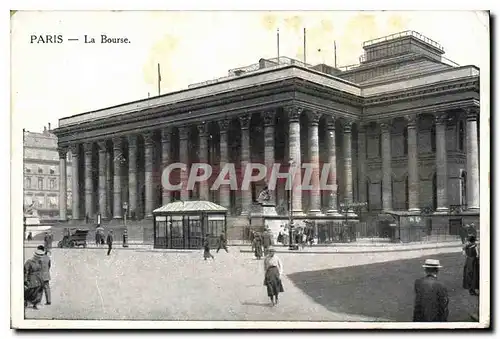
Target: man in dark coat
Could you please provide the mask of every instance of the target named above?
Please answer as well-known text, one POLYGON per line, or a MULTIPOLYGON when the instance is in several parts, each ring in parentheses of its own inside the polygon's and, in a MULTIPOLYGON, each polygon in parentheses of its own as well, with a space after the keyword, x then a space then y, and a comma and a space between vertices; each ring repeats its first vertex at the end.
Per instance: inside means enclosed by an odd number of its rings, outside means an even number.
POLYGON ((44 241, 44 245, 45 253, 47 253, 51 252, 52 246, 52 240, 53 242, 52 236, 49 232, 45 232, 44 241))
MULTIPOLYGON (((43 281, 43 288, 45 296, 46 301, 46 305, 51 305, 51 298, 50 281, 51 277, 50 276, 51 262, 50 258, 46 253, 41 259, 41 264, 42 268, 41 273, 41 277, 43 281)), ((37 249, 45 252, 45 250, 44 246, 39 245, 37 249)))
POLYGON ((220 249, 224 249, 227 253, 228 252, 227 245, 227 240, 224 234, 222 233, 219 238, 218 245, 218 247, 216 253, 218 253, 220 249))
POLYGON ((263 231, 262 238, 262 243, 264 251, 264 255, 267 256, 269 252, 269 248, 270 248, 272 244, 271 233, 269 230, 270 229, 266 229, 264 233, 263 231))
POLYGON ((417 279, 414 286, 415 292, 415 300, 413 316, 413 322, 446 322, 448 317, 448 302, 449 302, 447 290, 443 283, 437 280, 438 269, 441 268, 439 260, 431 259, 427 259, 424 265, 426 276, 422 278, 417 279))
POLYGON ((106 241, 108 246, 108 250, 107 255, 109 256, 112 249, 113 239, 113 232, 111 229, 108 234, 107 239, 106 241))

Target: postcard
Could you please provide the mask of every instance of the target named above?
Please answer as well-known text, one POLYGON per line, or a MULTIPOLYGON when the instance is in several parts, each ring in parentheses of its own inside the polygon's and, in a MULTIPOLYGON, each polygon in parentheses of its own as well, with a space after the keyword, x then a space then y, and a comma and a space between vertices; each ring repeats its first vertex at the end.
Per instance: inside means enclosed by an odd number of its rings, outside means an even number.
POLYGON ((489 12, 479 11, 41 11, 11 10, 11 117, 12 125, 11 325, 19 329, 272 328, 347 329, 486 328, 490 327, 490 202, 489 198, 490 130, 489 12))

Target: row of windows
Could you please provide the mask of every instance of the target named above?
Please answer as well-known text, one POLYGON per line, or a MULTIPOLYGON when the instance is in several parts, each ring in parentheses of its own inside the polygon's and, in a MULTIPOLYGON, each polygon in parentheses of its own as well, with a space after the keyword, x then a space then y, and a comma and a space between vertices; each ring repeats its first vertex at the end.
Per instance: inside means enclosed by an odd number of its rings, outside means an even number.
MULTIPOLYGON (((50 168, 49 170, 49 174, 53 175, 56 174, 54 168, 50 168)), ((32 169, 26 167, 25 169, 25 173, 33 173, 32 170, 32 169)), ((39 174, 43 174, 43 170, 40 166, 37 170, 38 175, 39 174)))
MULTIPOLYGON (((464 151, 464 143, 465 133, 464 122, 460 120, 458 128, 458 150, 462 152, 464 151)), ((406 126, 403 131, 403 137, 404 155, 408 155, 408 129, 406 126)), ((435 126, 431 126, 431 148, 432 152, 436 152, 436 133, 435 126)), ((380 135, 379 140, 379 154, 382 154, 382 135, 380 135)), ((366 154, 368 154, 368 141, 365 144, 366 149, 365 150, 366 154)))
MULTIPOLYGON (((460 205, 465 205, 467 202, 467 191, 466 187, 467 179, 465 171, 461 174, 460 181, 460 205)), ((432 179, 432 206, 433 210, 437 210, 437 176, 435 172, 432 179)), ((409 186, 408 177, 406 177, 405 182, 405 210, 409 209, 409 186)), ((370 183, 367 179, 366 184, 368 210, 370 210, 370 183)), ((383 190, 383 186, 380 184, 380 198, 382 203, 383 190)), ((391 191, 394 191, 394 182, 391 182, 391 191)))
POLYGON ((56 196, 25 196, 24 199, 24 205, 29 206, 33 206, 38 209, 43 208, 57 208, 58 206, 58 197, 56 196))
MULTIPOLYGON (((26 177, 25 180, 25 189, 33 189, 44 190, 44 178, 42 177, 38 177, 37 185, 35 187, 35 183, 33 182, 31 177, 26 177)), ((49 185, 48 189, 53 190, 57 188, 56 185, 56 178, 50 178, 49 181, 49 185)))

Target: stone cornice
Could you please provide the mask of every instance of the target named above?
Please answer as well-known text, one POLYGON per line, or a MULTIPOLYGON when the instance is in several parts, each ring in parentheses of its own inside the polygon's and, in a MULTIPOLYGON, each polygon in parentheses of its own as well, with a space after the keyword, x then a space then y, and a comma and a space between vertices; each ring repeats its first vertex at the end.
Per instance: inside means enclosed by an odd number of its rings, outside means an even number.
POLYGON ((434 83, 416 88, 412 88, 407 90, 384 93, 374 96, 364 98, 364 106, 383 104, 383 103, 410 100, 432 95, 440 95, 447 94, 451 92, 462 91, 471 91, 479 92, 479 77, 475 77, 469 78, 447 81, 447 82, 434 83))

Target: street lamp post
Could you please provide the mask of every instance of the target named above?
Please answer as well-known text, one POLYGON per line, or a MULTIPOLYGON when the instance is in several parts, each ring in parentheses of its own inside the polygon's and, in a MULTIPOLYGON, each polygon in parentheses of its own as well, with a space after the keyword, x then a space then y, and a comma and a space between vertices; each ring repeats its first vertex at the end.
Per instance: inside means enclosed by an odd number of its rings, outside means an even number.
POLYGON ((359 214, 362 208, 366 207, 368 205, 367 202, 351 202, 353 203, 345 202, 347 203, 342 203, 338 206, 340 207, 340 211, 345 213, 345 228, 347 228, 348 224, 348 218, 349 212, 354 210, 355 214, 359 214))
POLYGON ((290 174, 290 169, 294 163, 294 161, 293 160, 289 160, 289 173, 291 184, 291 188, 289 198, 290 196, 289 211, 289 250, 295 250, 299 248, 295 246, 293 242, 293 231, 294 227, 293 214, 293 187, 294 189, 293 182, 293 177, 291 173, 290 174))

